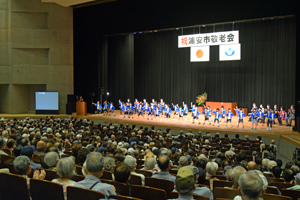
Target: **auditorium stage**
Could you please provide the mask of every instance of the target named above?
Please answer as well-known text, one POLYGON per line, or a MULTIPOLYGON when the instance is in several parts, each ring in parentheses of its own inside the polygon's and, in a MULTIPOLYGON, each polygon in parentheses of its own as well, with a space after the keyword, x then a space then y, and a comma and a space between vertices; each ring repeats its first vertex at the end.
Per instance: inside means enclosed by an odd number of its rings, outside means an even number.
POLYGON ((214 126, 207 124, 203 125, 204 115, 199 116, 200 121, 200 125, 196 122, 193 124, 191 120, 191 113, 188 114, 187 119, 184 124, 181 120, 178 124, 178 119, 177 115, 174 120, 172 114, 171 120, 167 122, 165 117, 160 122, 160 119, 153 120, 140 117, 138 120, 135 114, 133 119, 125 117, 126 118, 120 117, 119 111, 116 111, 116 116, 111 116, 113 115, 108 116, 93 114, 89 114, 85 116, 79 116, 79 117, 87 119, 104 121, 107 122, 128 124, 142 126, 153 126, 163 128, 169 128, 173 129, 186 130, 190 129, 194 131, 213 132, 225 133, 232 134, 253 135, 255 136, 259 135, 265 137, 271 137, 280 138, 281 136, 300 135, 300 133, 292 131, 292 127, 288 127, 284 125, 279 126, 277 121, 272 130, 266 130, 267 126, 266 122, 263 126, 259 123, 257 130, 251 129, 252 123, 248 121, 248 117, 244 117, 244 129, 242 129, 241 123, 238 129, 237 124, 238 118, 233 116, 233 129, 230 125, 228 128, 224 122, 220 123, 220 127, 217 126, 217 124, 214 126))
MULTIPOLYGON (((245 126, 243 130, 241 123, 238 129, 237 127, 237 117, 233 116, 233 128, 229 127, 225 127, 226 123, 220 123, 220 127, 216 126, 208 125, 209 124, 203 125, 204 114, 199 116, 200 122, 200 126, 198 123, 192 124, 191 118, 191 114, 189 113, 184 124, 181 120, 178 124, 177 115, 174 120, 172 115, 171 121, 166 122, 166 118, 163 118, 161 122, 159 119, 153 120, 149 119, 149 120, 143 118, 137 119, 136 115, 131 119, 120 117, 120 111, 115 111, 116 116, 108 116, 93 114, 88 114, 85 116, 77 116, 75 112, 71 115, 62 114, 58 115, 52 115, 58 118, 71 117, 69 116, 93 120, 97 120, 105 122, 120 123, 141 126, 146 126, 150 127, 153 126, 161 128, 168 128, 180 130, 189 130, 215 133, 217 132, 221 133, 236 134, 246 135, 267 137, 284 139, 300 147, 300 133, 292 131, 292 127, 288 127, 284 125, 280 126, 277 123, 274 125, 272 130, 266 130, 266 122, 263 127, 260 122, 256 130, 251 130, 252 123, 248 121, 248 117, 244 117, 244 124, 245 126)), ((3 117, 7 119, 18 118, 23 118, 27 117, 34 118, 43 118, 50 115, 23 114, 22 114, 0 114, 0 117, 3 117)))

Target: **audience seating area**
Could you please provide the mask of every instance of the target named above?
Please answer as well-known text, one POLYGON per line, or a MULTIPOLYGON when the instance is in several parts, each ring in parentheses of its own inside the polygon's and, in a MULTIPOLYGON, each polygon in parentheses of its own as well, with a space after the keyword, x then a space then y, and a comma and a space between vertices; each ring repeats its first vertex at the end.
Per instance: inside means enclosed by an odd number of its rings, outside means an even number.
MULTIPOLYGON (((141 176, 131 174, 130 179, 125 183, 115 181, 113 172, 113 168, 105 170, 100 178, 101 182, 113 185, 118 195, 110 195, 110 198, 122 200, 128 199, 163 200, 171 198, 178 198, 178 194, 174 189, 174 182, 169 180, 155 178, 151 177, 155 172, 144 169, 147 160, 143 160, 147 151, 155 155, 156 162, 160 155, 161 149, 165 150, 172 163, 169 173, 176 176, 178 172, 178 164, 181 157, 190 156, 187 166, 191 164, 201 169, 199 162, 202 158, 205 162, 204 171, 207 162, 218 162, 218 169, 214 175, 213 185, 207 178, 201 184, 195 183, 200 187, 212 188, 214 200, 234 199, 238 194, 238 190, 232 188, 234 183, 223 174, 223 167, 240 165, 247 169, 247 164, 251 161, 256 162, 257 169, 263 171, 262 159, 258 161, 267 151, 266 157, 271 161, 276 159, 276 151, 274 151, 274 144, 261 146, 262 141, 258 140, 220 138, 216 135, 212 137, 209 133, 187 134, 182 134, 175 136, 168 130, 164 132, 126 126, 99 125, 87 120, 70 119, 60 120, 52 118, 40 121, 46 128, 41 125, 39 134, 35 132, 27 137, 29 141, 36 142, 44 139, 47 146, 45 153, 51 152, 51 147, 55 147, 54 143, 60 143, 62 149, 54 148, 53 152, 57 152, 63 159, 74 155, 76 162, 76 174, 70 179, 76 182, 85 180, 83 162, 79 162, 81 149, 88 149, 88 145, 93 145, 93 151, 99 152, 106 157, 114 157, 116 149, 125 150, 124 157, 129 148, 133 147, 136 152, 133 156, 136 160, 136 173, 144 175, 145 179, 143 187, 141 176), (63 129, 55 128, 51 121, 57 122, 63 129), (228 150, 233 156, 228 157, 228 150), (176 148, 175 153, 170 149, 176 148), (66 139, 70 142, 67 146, 66 139), (65 139, 61 139, 63 134, 65 139), (155 149, 160 150, 155 153, 155 149), (130 185, 129 191, 127 183, 130 185), (61 130, 70 130, 65 132, 61 130)), ((48 200, 52 199, 61 200, 77 200, 82 199, 97 200, 105 197, 104 193, 92 190, 69 186, 64 189, 62 185, 51 181, 60 177, 56 171, 49 168, 45 162, 45 156, 33 154, 31 161, 42 166, 36 170, 45 170, 46 174, 44 180, 33 179, 33 172, 27 176, 17 175, 14 165, 15 153, 5 146, 2 151, 9 155, 1 154, 0 169, 9 168, 10 174, 0 173, 0 190, 1 200, 48 200)), ((275 178, 273 173, 263 173, 269 185, 263 197, 264 200, 297 200, 300 196, 300 190, 287 189, 296 184, 286 183, 284 177, 275 178), (278 190, 283 194, 278 195, 278 190)), ((197 200, 212 200, 208 197, 194 194, 193 198, 197 200)), ((39 120, 32 120, 30 124, 28 118, 28 129, 33 127, 34 122, 38 124, 39 120)), ((8 137, 14 138, 20 132, 16 131, 8 137)), ((2 131, 7 130, 4 125, 2 131)))

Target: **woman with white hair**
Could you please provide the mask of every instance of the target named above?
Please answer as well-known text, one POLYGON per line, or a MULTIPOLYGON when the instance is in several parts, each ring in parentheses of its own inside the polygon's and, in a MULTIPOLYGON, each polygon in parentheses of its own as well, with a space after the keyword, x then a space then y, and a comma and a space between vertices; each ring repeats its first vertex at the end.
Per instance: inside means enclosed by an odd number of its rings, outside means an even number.
POLYGON ((65 200, 66 198, 66 190, 67 186, 72 186, 76 184, 76 182, 70 179, 76 174, 75 160, 74 157, 67 157, 59 160, 57 164, 57 174, 58 174, 60 178, 56 179, 54 179, 51 181, 62 185, 63 185, 65 200))
POLYGON ((54 171, 56 171, 56 166, 58 159, 59 161, 59 157, 58 153, 54 152, 49 152, 45 155, 44 160, 45 164, 49 167, 49 170, 54 171))
POLYGON ((218 180, 215 176, 218 169, 218 164, 215 162, 208 162, 206 165, 207 174, 206 179, 208 179, 210 182, 210 189, 213 190, 213 182, 214 180, 218 180))
POLYGON ((159 172, 157 168, 155 168, 155 166, 157 163, 156 159, 153 157, 148 157, 145 162, 145 164, 144 168, 140 169, 143 170, 148 171, 153 173, 154 174, 159 172))

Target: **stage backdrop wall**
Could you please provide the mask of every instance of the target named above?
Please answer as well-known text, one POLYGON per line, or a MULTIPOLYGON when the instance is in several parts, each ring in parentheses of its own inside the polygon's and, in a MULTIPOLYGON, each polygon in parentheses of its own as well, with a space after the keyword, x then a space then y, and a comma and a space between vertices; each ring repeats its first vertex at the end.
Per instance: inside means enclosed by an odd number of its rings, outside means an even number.
MULTIPOLYGON (((145 97, 149 102, 153 98, 157 100, 162 98, 169 103, 195 102, 195 96, 207 91, 209 101, 228 102, 237 102, 239 107, 251 108, 253 102, 264 105, 268 104, 288 107, 295 102, 295 74, 296 26, 295 17, 239 23, 234 23, 234 30, 240 30, 241 56, 241 61, 219 61, 219 46, 210 46, 210 62, 190 63, 190 48, 177 48, 178 36, 182 34, 182 29, 158 32, 135 34, 133 41, 131 36, 116 36, 108 37, 108 49, 106 53, 108 57, 108 86, 112 95, 108 98, 116 104, 120 97, 124 101, 128 98, 137 98, 141 100, 145 97), (134 63, 131 62, 131 55, 134 52, 134 63), (134 42, 134 51, 132 46, 134 42)), ((200 32, 227 31, 232 30, 232 24, 215 26, 201 27, 200 32)), ((194 34, 199 33, 199 27, 183 29, 183 34, 194 34)))

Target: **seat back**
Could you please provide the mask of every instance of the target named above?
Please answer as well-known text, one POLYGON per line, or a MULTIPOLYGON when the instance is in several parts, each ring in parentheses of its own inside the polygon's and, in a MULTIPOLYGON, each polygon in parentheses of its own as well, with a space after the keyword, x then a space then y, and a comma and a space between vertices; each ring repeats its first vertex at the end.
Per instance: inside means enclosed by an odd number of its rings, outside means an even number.
POLYGON ((35 179, 31 179, 30 182, 30 192, 32 200, 54 200, 52 199, 59 200, 64 200, 63 186, 60 184, 49 181, 44 181, 35 179))
POLYGON ((265 193, 263 197, 264 200, 292 200, 292 198, 287 196, 280 195, 270 194, 265 193))
POLYGON ((293 184, 284 183, 278 182, 273 182, 272 181, 271 186, 276 186, 281 192, 283 188, 288 188, 294 186, 293 184))
POLYGON ((166 192, 164 190, 150 187, 146 186, 132 185, 131 188, 131 196, 133 197, 142 199, 147 200, 154 200, 152 199, 159 200, 165 200, 166 198, 166 192))
POLYGON ((284 179, 277 178, 271 177, 267 177, 268 182, 269 186, 272 182, 284 182, 284 179))
POLYGON ((268 186, 265 192, 265 193, 274 194, 278 194, 278 189, 275 187, 268 186))
POLYGON ((34 154, 33 155, 32 160, 34 163, 38 163, 41 164, 41 160, 40 155, 34 154))
POLYGON ((110 195, 109 198, 110 199, 125 200, 142 200, 137 198, 127 196, 119 195, 110 195))
POLYGON ((132 185, 142 185, 142 181, 140 176, 134 175, 131 174, 131 179, 130 177, 129 183, 132 185))
POLYGON ((52 181, 54 179, 59 178, 59 177, 55 171, 47 170, 46 168, 45 172, 46 172, 45 180, 52 181))
POLYGON ((3 150, 6 154, 11 155, 11 151, 7 148, 4 148, 3 150))
POLYGON ((14 156, 6 155, 4 155, 4 154, 0 156, 1 158, 1 168, 8 168, 9 166, 9 164, 13 164, 13 160, 16 158, 14 156))
POLYGON ((108 171, 104 171, 102 177, 100 178, 108 180, 112 180, 112 173, 108 171))
POLYGON ((297 200, 300 196, 300 190, 286 189, 282 189, 282 195, 291 197, 293 200, 297 200))
POLYGON ((136 169, 136 171, 135 169, 136 173, 142 174, 146 177, 151 177, 152 176, 152 172, 149 171, 136 169))
MULTIPOLYGON (((193 198, 196 200, 209 200, 209 197, 204 196, 200 195, 193 194, 193 198)), ((177 199, 178 197, 178 192, 175 192, 173 190, 170 194, 170 199, 177 199)))
POLYGON ((70 179, 76 182, 82 181, 85 177, 81 175, 75 175, 70 179))
POLYGON ((29 194, 28 191, 27 181, 26 178, 22 177, 22 176, 10 174, 0 173, 0 183, 0 188, 1 200, 11 200, 15 199, 30 200, 29 194))
POLYGON ((172 174, 177 175, 178 170, 171 169, 170 171, 169 169, 169 173, 172 174))
POLYGON ((79 175, 83 175, 82 171, 82 167, 81 166, 77 166, 76 164, 76 173, 79 175))
POLYGON ((234 199, 234 197, 238 195, 238 193, 237 189, 227 188, 215 187, 213 192, 214 196, 214 198, 223 198, 234 199))
POLYGON ((160 179, 148 177, 146 177, 145 180, 145 186, 149 186, 150 187, 162 189, 166 192, 167 198, 170 198, 170 194, 174 189, 174 182, 169 180, 160 179))
POLYGON ((112 185, 116 188, 116 192, 121 195, 127 196, 129 195, 128 193, 128 189, 126 184, 124 183, 122 183, 110 180, 101 179, 101 182, 106 183, 112 185))
POLYGON ((225 180, 226 181, 227 180, 226 176, 220 175, 215 175, 216 178, 220 180, 225 180))
POLYGON ((84 199, 94 200, 98 200, 102 198, 105 198, 105 195, 101 192, 95 191, 93 190, 80 188, 72 186, 68 186, 67 189, 67 199, 70 200, 82 200, 84 196, 84 199))
POLYGON ((230 181, 229 183, 229 181, 221 180, 214 180, 213 183, 213 188, 218 187, 231 187, 233 184, 234 183, 230 181))

